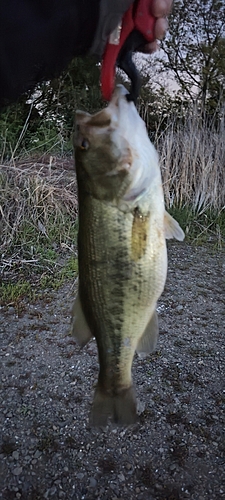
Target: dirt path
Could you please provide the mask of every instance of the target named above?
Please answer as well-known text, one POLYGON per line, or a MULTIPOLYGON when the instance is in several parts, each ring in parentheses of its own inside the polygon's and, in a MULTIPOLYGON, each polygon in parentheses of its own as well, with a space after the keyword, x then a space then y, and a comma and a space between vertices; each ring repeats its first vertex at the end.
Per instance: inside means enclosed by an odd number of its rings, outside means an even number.
POLYGON ((159 303, 160 329, 158 351, 143 361, 135 357, 133 372, 139 400, 139 422, 127 429, 108 426, 104 431, 89 428, 88 416, 98 371, 97 352, 94 340, 82 352, 68 334, 69 316, 74 290, 68 285, 56 293, 50 293, 48 301, 25 305, 23 313, 18 317, 13 307, 1 310, 0 456, 0 499, 42 500, 46 499, 85 500, 133 500, 217 500, 225 498, 225 386, 224 382, 225 360, 224 334, 225 326, 225 265, 224 252, 218 252, 212 247, 195 247, 185 244, 171 244, 169 248, 169 269, 166 289, 159 303))

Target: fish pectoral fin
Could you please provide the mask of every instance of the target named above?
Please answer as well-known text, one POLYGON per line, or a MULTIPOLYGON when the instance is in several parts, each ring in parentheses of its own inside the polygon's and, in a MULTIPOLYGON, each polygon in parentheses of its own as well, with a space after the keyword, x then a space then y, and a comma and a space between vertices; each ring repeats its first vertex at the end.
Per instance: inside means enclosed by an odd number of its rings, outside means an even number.
POLYGON ((79 293, 79 291, 74 302, 72 310, 71 324, 71 328, 70 330, 71 334, 75 337, 78 343, 81 347, 85 346, 91 339, 93 336, 88 325, 83 312, 80 300, 79 293))
POLYGON ((110 417, 111 421, 120 425, 129 425, 133 424, 137 421, 136 404, 136 396, 134 387, 132 386, 124 390, 117 394, 109 394, 101 389, 98 385, 95 391, 95 393, 89 421, 91 426, 106 426, 110 417))
POLYGON ((179 224, 167 211, 165 211, 164 218, 164 227, 165 237, 166 239, 170 239, 174 238, 179 241, 183 241, 184 237, 185 237, 184 233, 179 224))
POLYGON ((156 349, 159 331, 158 322, 158 316, 156 310, 155 310, 149 322, 146 327, 144 332, 141 338, 138 343, 136 350, 137 354, 142 357, 153 352, 156 349))

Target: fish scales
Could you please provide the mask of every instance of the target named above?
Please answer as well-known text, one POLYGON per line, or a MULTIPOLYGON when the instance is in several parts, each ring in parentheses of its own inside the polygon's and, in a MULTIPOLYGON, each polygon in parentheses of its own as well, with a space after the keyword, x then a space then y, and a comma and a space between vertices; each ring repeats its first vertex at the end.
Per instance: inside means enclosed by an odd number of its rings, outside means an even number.
MULTIPOLYGON (((164 228, 164 205, 159 166, 154 176, 150 175, 152 182, 145 184, 144 190, 142 182, 132 184, 134 175, 130 173, 137 150, 125 149, 121 162, 120 144, 127 146, 127 139, 120 135, 113 136, 114 130, 109 119, 110 106, 97 115, 79 114, 79 127, 76 142, 76 165, 79 199, 79 224, 78 247, 79 275, 79 292, 73 309, 72 332, 83 346, 92 336, 96 338, 98 348, 100 371, 91 414, 91 422, 95 425, 105 425, 110 417, 116 422, 123 424, 133 423, 136 419, 136 400, 132 382, 131 369, 135 350, 143 351, 137 347, 143 338, 144 351, 150 352, 155 347, 158 333, 158 324, 155 310, 157 300, 163 291, 167 269, 167 258, 164 228), (131 194, 131 200, 126 199, 127 193, 131 194), (158 197, 153 194, 157 189, 158 197), (104 139, 101 143, 101 133, 104 139), (102 161, 106 166, 104 171, 102 161)), ((123 110, 134 105, 126 102, 124 90, 120 88, 116 93, 117 107, 124 106, 123 110)), ((137 110, 132 108, 135 116, 137 110)))
MULTIPOLYGON (((100 203, 89 196, 89 207, 85 206, 85 210, 80 210, 80 225, 84 228, 79 237, 79 268, 83 270, 79 277, 79 290, 86 318, 90 318, 89 322, 92 326, 93 335, 102 342, 102 332, 108 330, 111 343, 115 344, 114 337, 119 335, 121 342, 128 330, 134 338, 134 343, 137 343, 135 328, 138 326, 143 333, 149 314, 149 307, 161 292, 164 284, 164 278, 155 274, 155 265, 160 265, 162 259, 155 251, 155 245, 146 245, 146 252, 137 260, 131 260, 132 246, 133 215, 123 213, 107 204, 100 203), (88 231, 84 230, 88 225, 88 231)), ((155 242, 157 237, 152 234, 155 242)))
POLYGON ((82 271, 79 278, 79 292, 85 316, 97 341, 100 362, 99 385, 102 391, 106 391, 112 394, 116 394, 131 387, 131 369, 134 353, 140 336, 147 326, 152 300, 155 302, 163 287, 164 281, 163 276, 156 276, 154 270, 157 258, 153 245, 146 246, 146 252, 137 260, 133 261, 131 257, 132 251, 133 214, 125 214, 90 197, 88 198, 89 210, 85 205, 85 210, 80 212, 80 225, 84 228, 89 225, 88 231, 83 230, 80 236, 79 267, 82 271), (141 332, 137 339, 137 331, 141 332))

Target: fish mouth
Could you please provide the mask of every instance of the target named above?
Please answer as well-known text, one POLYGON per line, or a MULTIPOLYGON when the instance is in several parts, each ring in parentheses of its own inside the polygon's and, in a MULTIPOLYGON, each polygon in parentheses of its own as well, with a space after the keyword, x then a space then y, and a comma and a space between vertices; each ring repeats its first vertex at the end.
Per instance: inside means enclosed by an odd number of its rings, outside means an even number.
MULTIPOLYGON (((125 122, 127 121, 129 122, 132 120, 137 120, 137 113, 135 105, 133 101, 130 101, 129 97, 130 93, 122 84, 118 84, 115 88, 108 106, 104 111, 106 113, 110 116, 112 126, 121 130, 126 128, 125 122), (121 124, 124 123, 124 125, 121 124)), ((126 131, 121 135, 126 135, 126 131)))
POLYGON ((121 84, 117 84, 113 92, 113 94, 110 102, 114 102, 115 100, 119 99, 124 96, 129 94, 128 90, 121 84))
POLYGON ((110 101, 108 107, 103 110, 111 119, 111 125, 117 127, 121 136, 126 137, 129 143, 132 144, 133 142, 132 138, 138 127, 140 128, 141 123, 141 131, 138 132, 143 134, 144 130, 143 131, 144 123, 138 113, 134 102, 130 98, 130 92, 122 84, 118 84, 115 88, 110 101))
POLYGON ((119 105, 119 102, 121 98, 126 97, 126 100, 129 102, 127 99, 127 97, 129 94, 128 90, 121 84, 118 84, 115 88, 111 99, 110 101, 110 105, 111 103, 117 106, 119 105))

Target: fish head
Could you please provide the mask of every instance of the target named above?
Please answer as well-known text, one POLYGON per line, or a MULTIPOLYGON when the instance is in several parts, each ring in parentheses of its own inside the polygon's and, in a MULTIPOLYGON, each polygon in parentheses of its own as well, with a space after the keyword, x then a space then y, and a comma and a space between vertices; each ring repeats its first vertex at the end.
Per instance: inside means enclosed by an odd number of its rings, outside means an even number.
POLYGON ((94 115, 81 111, 76 111, 74 144, 75 152, 75 162, 78 181, 82 190, 90 193, 98 199, 112 200, 120 195, 121 190, 126 192, 126 187, 129 183, 129 170, 132 164, 132 152, 128 141, 120 132, 118 106, 118 99, 114 100, 111 105, 104 109, 94 115))
POLYGON ((118 85, 108 106, 94 115, 81 111, 76 112, 74 143, 76 169, 80 190, 88 192, 98 199, 113 200, 129 199, 129 196, 135 197, 148 186, 155 168, 152 169, 150 159, 153 155, 155 163, 159 169, 157 155, 153 146, 149 140, 144 122, 140 117, 133 102, 129 102, 127 98, 128 92, 122 85, 118 85))

